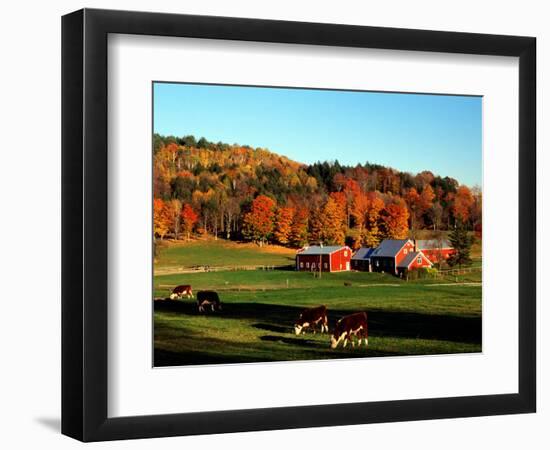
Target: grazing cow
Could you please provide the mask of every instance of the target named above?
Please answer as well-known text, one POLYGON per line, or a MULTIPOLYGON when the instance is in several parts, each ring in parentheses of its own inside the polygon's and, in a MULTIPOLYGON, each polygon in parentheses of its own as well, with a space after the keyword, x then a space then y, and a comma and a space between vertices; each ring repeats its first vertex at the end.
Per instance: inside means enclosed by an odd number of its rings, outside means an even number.
POLYGON ((191 285, 180 285, 175 287, 170 295, 170 299, 182 298, 185 294, 188 298, 192 298, 194 297, 192 291, 191 285))
POLYGON ((321 306, 310 308, 303 311, 300 315, 298 320, 294 326, 295 334, 298 335, 305 329, 310 327, 313 330, 314 334, 316 330, 315 326, 319 323, 321 324, 321 334, 325 331, 328 332, 328 327, 327 310, 326 306, 322 305, 321 306))
POLYGON ((341 318, 337 323, 333 333, 331 336, 331 348, 335 349, 342 340, 344 342, 343 346, 345 347, 349 340, 354 347, 355 343, 351 337, 355 335, 358 339, 358 346, 361 346, 361 341, 363 338, 365 342, 365 346, 368 346, 368 333, 367 314, 364 312, 359 312, 341 318))
POLYGON ((212 311, 220 310, 222 309, 218 294, 213 291, 199 291, 197 294, 197 304, 199 312, 205 312, 205 307, 210 305, 212 311))

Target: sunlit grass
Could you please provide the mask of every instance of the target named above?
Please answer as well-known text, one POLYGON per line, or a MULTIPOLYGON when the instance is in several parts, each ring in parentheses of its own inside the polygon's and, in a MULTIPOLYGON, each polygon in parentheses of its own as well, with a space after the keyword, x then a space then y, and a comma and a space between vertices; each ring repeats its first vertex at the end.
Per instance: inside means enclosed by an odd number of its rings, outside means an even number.
MULTIPOLYGON (((358 357, 422 355, 481 352, 481 270, 456 275, 411 281, 405 281, 389 274, 358 272, 323 273, 321 279, 310 273, 291 270, 226 270, 222 271, 178 273, 154 276, 154 326, 155 366, 304 360, 358 357), (367 311, 369 319, 369 346, 330 350, 328 334, 309 334, 297 336, 293 333, 293 325, 303 308, 325 304, 329 312, 329 326, 331 331, 339 317, 357 311, 367 311), (202 289, 217 290, 224 308, 219 312, 198 313, 195 299, 165 300, 174 286, 179 284, 191 284, 195 293, 202 289)), ((213 266, 236 267, 255 265, 275 266, 292 264, 295 253, 279 248, 269 249, 220 241, 179 244, 163 250, 159 259, 161 265, 179 267, 206 264, 213 266)))

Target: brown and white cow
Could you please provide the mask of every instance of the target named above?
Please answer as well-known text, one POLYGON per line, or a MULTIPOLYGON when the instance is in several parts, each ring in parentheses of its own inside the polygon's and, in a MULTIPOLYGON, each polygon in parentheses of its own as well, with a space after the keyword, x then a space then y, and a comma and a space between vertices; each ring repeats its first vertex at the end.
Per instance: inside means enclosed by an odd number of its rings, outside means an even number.
POLYGON ((175 287, 170 295, 170 299, 182 298, 185 294, 188 298, 194 298, 191 285, 180 285, 175 287))
POLYGON ((214 291, 199 291, 197 294, 197 304, 199 312, 205 312, 205 307, 210 306, 212 311, 220 310, 222 309, 220 300, 218 294, 214 291))
POLYGON ((333 333, 331 336, 331 348, 335 349, 342 340, 344 348, 349 341, 355 347, 355 343, 352 338, 352 336, 358 337, 358 346, 361 346, 361 341, 363 338, 365 342, 365 346, 368 346, 368 333, 367 314, 364 312, 359 312, 341 318, 337 323, 333 333))
POLYGON ((327 310, 326 306, 322 305, 321 306, 310 308, 303 311, 300 315, 297 321, 294 326, 295 334, 298 335, 307 328, 311 328, 315 334, 317 324, 321 323, 321 334, 325 331, 328 332, 328 327, 327 310))

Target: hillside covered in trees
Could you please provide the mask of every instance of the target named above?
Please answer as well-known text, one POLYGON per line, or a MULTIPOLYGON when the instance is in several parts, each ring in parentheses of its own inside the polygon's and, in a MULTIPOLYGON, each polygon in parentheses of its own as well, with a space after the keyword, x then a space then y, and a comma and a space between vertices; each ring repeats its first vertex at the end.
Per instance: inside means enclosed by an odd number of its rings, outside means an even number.
POLYGON ((382 239, 413 237, 420 229, 447 230, 456 226, 481 233, 481 209, 482 195, 479 188, 468 188, 452 178, 435 175, 428 170, 413 174, 370 163, 348 166, 340 165, 337 160, 306 165, 261 148, 210 142, 203 138, 197 141, 193 136, 166 137, 155 134, 153 139, 154 195, 154 237, 188 238, 193 233, 210 234, 228 239, 254 241, 261 245, 270 242, 292 247, 300 247, 308 243, 321 241, 326 244, 347 244, 355 248, 362 246, 376 246, 382 239))

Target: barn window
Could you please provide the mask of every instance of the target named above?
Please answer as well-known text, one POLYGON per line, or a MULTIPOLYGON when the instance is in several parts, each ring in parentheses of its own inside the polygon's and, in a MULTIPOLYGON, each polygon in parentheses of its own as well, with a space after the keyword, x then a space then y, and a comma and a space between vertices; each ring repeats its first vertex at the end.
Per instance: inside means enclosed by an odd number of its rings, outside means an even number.
POLYGON ((312 264, 311 268, 314 269, 315 269, 316 265, 317 264, 313 263, 312 264))
POLYGON ((422 258, 420 255, 417 259, 417 263, 420 264, 422 263, 422 258))
POLYGON ((344 251, 344 256, 347 257, 348 256, 348 252, 346 251, 344 251))
POLYGON ((304 264, 303 266, 303 262, 300 262, 300 268, 303 268, 304 264))
POLYGON ((306 262, 306 268, 309 268, 309 262, 306 262))
POLYGON ((328 269, 328 264, 326 261, 324 264, 324 268, 327 269, 328 269))
POLYGON ((408 252, 408 250, 406 247, 404 250, 404 251, 405 256, 408 252))

